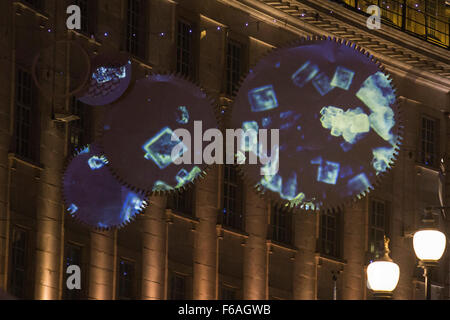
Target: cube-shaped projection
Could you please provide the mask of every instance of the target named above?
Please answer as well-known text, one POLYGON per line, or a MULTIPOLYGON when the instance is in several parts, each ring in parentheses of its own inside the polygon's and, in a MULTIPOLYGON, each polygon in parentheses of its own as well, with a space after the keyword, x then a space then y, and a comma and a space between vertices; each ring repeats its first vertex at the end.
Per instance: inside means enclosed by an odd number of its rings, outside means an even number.
POLYGON ((257 88, 256 88, 248 92, 248 97, 252 112, 259 112, 273 109, 278 107, 278 103, 274 89, 272 85, 269 85, 257 88))
POLYGON ((73 202, 67 209, 68 212, 73 215, 74 214, 78 211, 78 208, 73 202))
POLYGON ((313 79, 312 83, 313 85, 320 94, 322 96, 326 95, 328 93, 335 88, 329 83, 331 82, 328 76, 324 73, 320 73, 313 79))
POLYGON ((334 185, 336 184, 339 173, 340 164, 335 162, 325 161, 318 169, 317 181, 329 184, 333 184, 334 185))
POLYGON ((336 69, 334 76, 331 82, 331 86, 336 87, 338 87, 345 90, 349 90, 350 87, 354 76, 356 74, 353 71, 339 65, 336 69))
POLYGON ((276 192, 281 192, 282 186, 282 178, 280 175, 276 174, 274 175, 267 175, 262 177, 261 182, 260 180, 261 185, 270 190, 276 192))
POLYGON ((392 141, 394 137, 390 130, 395 126, 394 114, 393 110, 389 107, 379 107, 376 112, 370 114, 369 119, 371 128, 382 138, 387 141, 392 141))
POLYGON ((152 160, 160 169, 164 169, 177 159, 182 156, 183 153, 189 149, 174 133, 169 127, 165 127, 146 143, 142 147, 146 153, 144 157, 149 160, 152 160), (176 145, 181 144, 181 148, 179 153, 174 155, 174 158, 172 158, 172 150, 176 145), (173 141, 171 140, 173 135, 173 141))
POLYGON ((271 117, 264 117, 266 118, 262 118, 261 123, 262 121, 262 125, 265 129, 266 128, 272 123, 272 121, 271 117))
POLYGON ((390 107, 395 101, 396 96, 393 89, 387 76, 381 72, 377 72, 366 79, 359 90, 356 95, 361 101, 365 103, 368 108, 375 113, 386 107, 390 107))
POLYGON ((371 186, 369 181, 367 177, 364 173, 362 173, 358 175, 349 180, 347 184, 348 190, 349 188, 348 193, 349 195, 362 192, 365 191, 371 186))
POLYGON ((294 171, 289 178, 285 181, 283 181, 282 188, 282 192, 281 197, 287 200, 291 200, 295 198, 297 194, 297 175, 294 171))
POLYGON ((131 192, 129 192, 124 202, 120 215, 121 220, 124 221, 129 221, 131 217, 135 215, 139 210, 143 209, 144 205, 143 200, 135 194, 131 192))
POLYGON ((91 169, 92 170, 97 170, 101 168, 106 164, 108 163, 108 161, 105 156, 101 155, 103 156, 92 156, 88 161, 89 166, 91 169))
POLYGON ((153 187, 152 190, 153 191, 169 191, 175 189, 163 181, 159 180, 155 182, 153 187))
POLYGON ((183 183, 187 180, 189 173, 188 171, 183 168, 177 174, 175 178, 178 183, 183 183))
POLYGON ((295 85, 301 88, 303 87, 316 76, 319 71, 319 67, 317 65, 313 64, 309 61, 306 61, 291 77, 291 78, 295 85))

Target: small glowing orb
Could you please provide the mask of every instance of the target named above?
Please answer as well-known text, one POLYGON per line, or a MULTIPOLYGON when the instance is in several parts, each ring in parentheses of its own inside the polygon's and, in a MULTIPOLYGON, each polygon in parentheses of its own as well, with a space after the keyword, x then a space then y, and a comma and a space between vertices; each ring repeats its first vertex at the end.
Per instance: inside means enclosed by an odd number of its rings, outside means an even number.
POLYGON ((89 158, 88 163, 91 169, 93 170, 97 170, 101 168, 106 164, 108 164, 108 161, 106 157, 102 155, 103 156, 91 156, 93 157, 89 158))
POLYGON ((309 61, 306 61, 291 77, 291 78, 295 85, 301 88, 303 87, 310 81, 314 78, 319 71, 319 67, 317 65, 313 64, 309 61))
POLYGON ((78 210, 78 208, 73 202, 67 209, 67 210, 71 215, 75 214, 78 210))
POLYGON ((188 150, 188 147, 185 145, 182 142, 174 133, 169 127, 165 127, 151 139, 143 145, 143 149, 146 153, 144 157, 148 160, 152 160, 160 169, 164 169, 177 159, 182 156, 183 153, 188 150), (179 154, 173 159, 171 155, 172 149, 181 143, 183 147, 179 154), (177 139, 172 140, 172 136, 177 139))
POLYGON ((324 128, 331 129, 331 135, 338 137, 342 135, 345 141, 352 144, 356 142, 356 137, 360 134, 369 132, 370 128, 369 121, 369 117, 359 107, 355 109, 350 109, 345 112, 342 109, 331 106, 325 107, 319 112, 323 115, 320 120, 324 128))
POLYGON ((328 93, 334 89, 334 87, 330 84, 330 80, 328 76, 324 73, 322 72, 315 77, 312 82, 313 85, 320 94, 321 96, 325 96, 328 93))
POLYGON ((354 76, 355 72, 341 66, 337 66, 335 73, 331 82, 331 86, 336 87, 338 87, 345 90, 349 90, 350 87, 354 76))
POLYGON ((248 97, 250 104, 252 112, 259 112, 268 110, 273 109, 278 107, 278 103, 274 89, 272 85, 269 85, 257 88, 252 90, 248 93, 248 97))
POLYGON ((394 152, 395 152, 394 148, 389 148, 382 147, 374 149, 373 148, 372 154, 373 152, 373 159, 372 164, 374 168, 377 172, 377 174, 384 172, 390 167, 389 163, 390 163, 393 157, 394 152))
POLYGON ((365 173, 362 173, 358 175, 349 180, 347 184, 349 190, 351 190, 350 194, 351 193, 355 192, 356 193, 360 192, 362 190, 366 190, 371 186, 369 181, 365 173))
POLYGON ((186 106, 179 106, 177 110, 176 121, 181 124, 187 124, 189 121, 189 114, 188 110, 186 106))
POLYGON ((337 181, 339 174, 340 164, 338 163, 333 162, 329 161, 325 161, 324 165, 319 166, 318 170, 317 181, 322 182, 329 184, 335 185, 337 181))
POLYGON ((123 66, 117 68, 103 67, 104 66, 97 68, 95 72, 92 74, 92 78, 97 81, 98 84, 102 84, 112 80, 121 79, 122 79, 126 77, 126 68, 127 67, 123 66))

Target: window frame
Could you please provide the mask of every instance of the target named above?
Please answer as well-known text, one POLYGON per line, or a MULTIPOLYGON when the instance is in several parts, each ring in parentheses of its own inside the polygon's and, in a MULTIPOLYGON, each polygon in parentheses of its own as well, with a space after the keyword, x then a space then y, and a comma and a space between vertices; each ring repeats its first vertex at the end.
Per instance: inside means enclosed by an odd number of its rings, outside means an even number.
POLYGON ((344 217, 345 211, 341 209, 330 209, 321 211, 319 217, 319 251, 321 255, 335 259, 342 259, 343 255, 343 235, 344 217), (334 218, 334 227, 332 230, 328 225, 328 219, 326 227, 324 224, 324 215, 327 219, 330 218, 334 218), (326 243, 332 243, 334 249, 333 252, 326 252, 326 243), (334 232, 334 240, 328 240, 328 231, 334 232), (324 238, 324 229, 326 229, 326 238, 324 238))
POLYGON ((64 266, 63 271, 64 277, 63 288, 63 300, 80 300, 85 298, 85 283, 86 275, 85 277, 86 268, 84 268, 85 265, 83 257, 84 257, 85 250, 84 246, 70 241, 66 241, 64 248, 64 266), (79 249, 79 255, 80 261, 78 265, 81 270, 81 289, 79 290, 76 289, 70 290, 67 287, 66 282, 69 275, 67 274, 68 260, 67 262, 68 256, 68 247, 79 249))
POLYGON ((80 7, 81 11, 81 30, 73 30, 80 33, 90 38, 91 36, 96 34, 98 29, 98 14, 99 10, 98 4, 98 0, 67 0, 67 6, 72 5, 76 5, 80 7), (79 3, 83 1, 83 4, 79 3))
MULTIPOLYGON (((435 169, 439 168, 440 141, 440 120, 437 118, 424 113, 421 113, 419 119, 418 142, 418 148, 417 162, 419 165, 435 169), (424 121, 431 121, 434 125, 434 141, 430 144, 434 146, 434 152, 431 154, 433 158, 433 162, 429 164, 425 163, 427 162, 425 154, 427 155, 431 153, 423 149, 424 141, 423 137, 424 133, 423 131, 424 129, 424 121)), ((430 143, 429 141, 425 141, 425 143, 430 143)))
POLYGON ((187 216, 191 217, 195 217, 195 186, 188 186, 185 190, 172 193, 168 195, 167 208, 177 213, 180 213, 187 216))
POLYGON ((188 276, 184 274, 176 272, 171 272, 170 275, 169 291, 168 300, 187 300, 188 294, 188 276), (181 295, 179 296, 180 292, 177 291, 179 290, 175 290, 175 288, 176 284, 175 279, 182 279, 183 283, 183 289, 181 295))
MULTIPOLYGON (((390 213, 391 207, 389 201, 382 200, 378 198, 369 198, 368 223, 367 246, 367 251, 370 259, 374 259, 381 258, 384 253, 384 236, 390 238, 391 215, 390 213), (374 211, 374 205, 383 205, 383 226, 379 226, 377 221, 373 224, 374 220, 374 216, 379 216, 380 213, 374 211), (377 232, 380 236, 381 234, 380 239, 373 237, 377 232), (371 245, 375 245, 372 252, 371 245)), ((380 217, 375 217, 375 221, 376 220, 380 217)))
POLYGON ((198 43, 197 38, 198 32, 197 23, 190 19, 186 19, 183 15, 179 15, 176 20, 176 30, 175 34, 176 38, 175 43, 175 68, 176 72, 191 79, 195 81, 198 77, 198 43), (179 58, 184 56, 179 52, 187 49, 180 47, 180 24, 186 25, 191 32, 188 31, 189 41, 190 46, 188 52, 189 57, 187 62, 188 70, 187 72, 184 72, 180 65, 185 65, 184 58, 182 62, 179 58))
POLYGON ((31 271, 29 266, 31 249, 30 242, 31 244, 31 234, 30 230, 21 226, 13 225, 11 232, 10 255, 9 269, 8 272, 8 290, 10 293, 18 298, 29 298, 31 291, 29 287, 31 280, 30 273, 31 271), (14 271, 18 268, 15 268, 15 248, 14 243, 15 235, 18 231, 24 233, 26 237, 25 242, 25 247, 23 250, 23 270, 21 270, 23 273, 23 287, 20 294, 15 290, 14 281, 15 283, 15 273, 14 271))
POLYGON ((277 242, 281 244, 292 245, 294 236, 293 227, 294 227, 293 220, 293 211, 278 203, 272 203, 270 210, 270 236, 271 240, 277 242), (279 224, 282 222, 283 226, 279 224))
POLYGON ((141 60, 147 60, 148 54, 149 34, 147 30, 149 25, 148 9, 149 7, 148 1, 144 0, 127 0, 125 4, 124 15, 124 50, 129 53, 133 56, 141 60), (130 13, 130 3, 135 2, 139 2, 142 6, 142 8, 138 8, 138 12, 130 13), (137 19, 136 25, 130 22, 130 14, 135 14, 137 19), (135 33, 138 35, 134 37, 132 35, 135 33), (137 38, 134 41, 133 38, 137 38))
POLYGON ((222 167, 222 179, 221 208, 219 214, 219 223, 226 228, 230 228, 234 230, 243 231, 245 230, 245 192, 244 183, 238 173, 236 165, 230 165, 224 164, 222 167), (225 216, 229 210, 231 206, 234 206, 233 211, 231 211, 231 215, 225 216), (234 168, 231 170, 227 169, 229 168, 234 168), (234 181, 229 179, 233 179, 234 174, 234 181))
POLYGON ((239 88, 239 84, 242 77, 247 72, 248 66, 248 39, 241 36, 232 34, 226 37, 225 50, 224 54, 225 56, 225 69, 224 88, 223 92, 230 97, 234 95, 239 88), (233 65, 230 66, 229 61, 229 57, 230 45, 232 46, 239 47, 240 52, 239 57, 239 61, 237 64, 239 68, 238 76, 233 80, 233 65), (236 81, 236 83, 233 82, 236 81))
POLYGON ((137 275, 136 263, 134 260, 122 257, 118 258, 117 279, 116 300, 132 300, 136 299, 138 295, 137 292, 137 279, 136 275, 137 275), (121 266, 126 264, 132 266, 131 275, 131 279, 127 280, 122 277, 121 266), (130 291, 131 296, 122 295, 122 280, 127 281, 131 284, 130 291))

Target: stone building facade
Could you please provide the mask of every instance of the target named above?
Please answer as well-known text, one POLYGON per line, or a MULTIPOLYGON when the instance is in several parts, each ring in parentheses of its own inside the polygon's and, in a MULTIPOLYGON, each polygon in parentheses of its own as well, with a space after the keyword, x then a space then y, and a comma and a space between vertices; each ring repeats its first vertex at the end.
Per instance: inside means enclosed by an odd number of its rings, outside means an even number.
MULTIPOLYGON (((438 205, 437 179, 442 158, 448 168, 450 87, 449 10, 448 1, 380 1, 383 17, 381 30, 369 30, 366 26, 365 8, 379 1, 271 0, 9 0, 0 2, 1 21, 0 90, 0 287, 21 298, 46 299, 370 299, 365 272, 368 262, 378 254, 383 234, 391 238, 391 256, 401 269, 400 281, 394 295, 394 299, 423 299, 423 281, 412 246, 412 235, 419 225, 424 206, 438 205), (74 221, 65 213, 61 192, 61 180, 65 162, 74 148, 96 139, 96 126, 106 108, 85 106, 63 95, 76 88, 83 62, 72 39, 92 56, 108 47, 131 52, 135 79, 156 70, 168 70, 188 75, 200 83, 216 98, 225 113, 232 102, 232 92, 241 76, 267 51, 299 38, 313 35, 338 37, 351 41, 372 53, 393 77, 397 87, 405 125, 404 142, 395 167, 376 190, 343 210, 332 213, 313 214, 300 211, 288 212, 261 198, 240 179, 233 167, 216 165, 193 190, 177 196, 151 198, 147 211, 123 229, 104 232, 92 230, 74 221), (82 8, 82 30, 69 32, 66 27, 66 7, 76 3, 82 8), (78 264, 82 272, 82 290, 69 291, 66 287, 66 266, 78 264), (76 114, 81 120, 66 123, 58 120, 57 114, 76 114), (40 65, 39 89, 32 79, 33 60, 40 65)), ((450 295, 450 259, 447 252, 432 275, 433 299, 448 299, 450 295)), ((449 234, 448 220, 439 218, 439 227, 449 234)), ((444 193, 444 203, 449 203, 449 190, 444 193)))

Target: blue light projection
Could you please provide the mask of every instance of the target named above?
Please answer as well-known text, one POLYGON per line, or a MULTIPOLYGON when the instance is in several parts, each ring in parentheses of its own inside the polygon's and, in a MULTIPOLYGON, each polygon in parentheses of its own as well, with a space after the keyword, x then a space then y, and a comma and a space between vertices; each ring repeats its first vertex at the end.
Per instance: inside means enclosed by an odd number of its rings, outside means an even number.
MULTIPOLYGON (((102 66, 97 68, 95 72, 93 72, 92 77, 93 79, 97 81, 98 84, 102 84, 111 81, 115 79, 122 79, 126 77, 127 75, 126 70, 126 66, 116 67, 115 68, 111 67, 106 67, 102 66)), ((127 63, 131 64, 131 60, 127 63)))
MULTIPOLYGON (((256 123, 260 129, 279 129, 279 157, 266 164, 255 165, 243 164, 246 176, 262 193, 267 192, 287 201, 287 205, 313 209, 329 208, 341 205, 353 198, 359 197, 370 189, 381 172, 386 171, 395 159, 400 129, 395 93, 388 77, 380 71, 379 63, 353 47, 334 40, 305 40, 304 44, 280 48, 267 55, 253 68, 253 72, 243 82, 234 103, 231 123, 234 128, 242 127, 243 122, 256 123), (251 98, 254 91, 262 88, 276 91, 276 108, 256 104, 251 98), (266 83, 272 83, 273 87, 260 87, 266 83)), ((256 153, 260 160, 262 155, 256 153)))
POLYGON ((329 161, 325 161, 325 163, 324 164, 319 166, 318 170, 317 181, 335 185, 337 181, 339 174, 340 164, 338 163, 333 162, 329 161))
POLYGON ((188 110, 186 106, 180 106, 177 108, 176 121, 180 124, 187 124, 189 121, 189 114, 188 110))
POLYGON ((143 150, 146 152, 144 157, 148 160, 152 160, 160 169, 164 169, 177 159, 182 156, 182 154, 188 150, 186 145, 182 144, 183 147, 179 154, 173 159, 171 154, 174 147, 182 142, 174 133, 169 127, 166 127, 161 130, 152 138, 142 146, 143 150), (172 141, 172 136, 174 136, 177 138, 172 141))
POLYGON ((324 96, 334 89, 334 87, 329 83, 331 82, 327 75, 323 72, 322 72, 315 77, 312 82, 313 85, 320 94, 322 96, 324 96))
POLYGON ((89 148, 85 148, 74 157, 68 165, 64 174, 63 183, 63 191, 65 203, 68 204, 67 212, 77 220, 82 222, 90 226, 104 229, 122 226, 131 221, 133 217, 143 211, 147 205, 144 194, 134 192, 129 188, 120 184, 105 165, 109 161, 100 151, 96 145, 90 145, 89 148))
POLYGON ((185 185, 190 182, 192 182, 200 175, 202 171, 201 170, 198 166, 194 166, 189 172, 185 169, 183 168, 179 171, 175 177, 177 184, 173 187, 167 183, 161 180, 156 181, 153 187, 152 191, 171 191, 175 189, 175 188, 179 188, 185 185))
POLYGON ((352 110, 350 109, 344 112, 343 109, 331 106, 327 107, 324 107, 320 112, 322 116, 320 120, 324 128, 331 129, 331 135, 337 137, 342 136, 347 143, 354 144, 358 135, 370 131, 369 118, 360 107, 352 110))
POLYGON ((78 210, 78 207, 74 204, 72 203, 67 209, 67 210, 71 215, 75 214, 78 210))
POLYGON ((248 94, 248 99, 250 103, 251 109, 254 112, 258 112, 270 110, 278 107, 278 103, 274 89, 272 85, 269 85, 257 88, 251 90, 248 94))
POLYGON ((339 65, 336 69, 335 73, 332 80, 330 84, 334 87, 338 87, 345 90, 349 90, 350 87, 352 83, 355 72, 344 67, 340 66, 339 65))
MULTIPOLYGON (((89 167, 93 170, 97 170, 101 168, 105 165, 109 163, 108 162, 107 158, 103 155, 99 156, 91 156, 93 157, 89 158, 88 163, 89 167)), ((88 152, 84 152, 81 154, 85 154, 88 152)))
POLYGON ((242 128, 244 133, 241 138, 241 150, 244 151, 253 151, 256 155, 258 152, 257 148, 258 146, 258 133, 259 127, 257 122, 255 121, 247 121, 242 123, 242 128), (249 130, 253 130, 254 131, 249 131, 249 130))
POLYGON ((291 77, 291 78, 295 85, 301 88, 302 88, 310 81, 314 78, 319 71, 319 67, 317 65, 313 64, 309 61, 306 61, 291 77))

